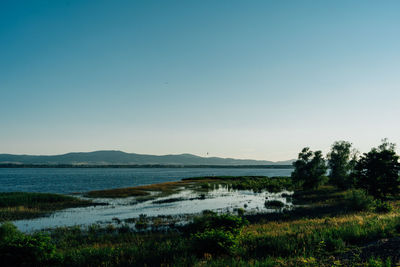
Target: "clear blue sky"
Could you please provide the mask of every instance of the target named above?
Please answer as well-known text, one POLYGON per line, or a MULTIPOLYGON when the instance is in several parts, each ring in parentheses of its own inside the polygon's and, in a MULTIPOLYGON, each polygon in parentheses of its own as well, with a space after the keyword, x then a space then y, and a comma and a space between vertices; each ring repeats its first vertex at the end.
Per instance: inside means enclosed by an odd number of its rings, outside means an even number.
POLYGON ((204 1, 85 1, 79 0, 61 1, 2 1, 0 6, 0 153, 35 154, 54 154, 76 151, 111 149, 150 154, 190 153, 205 156, 208 151, 211 156, 280 160, 295 158, 302 147, 307 146, 327 152, 334 140, 349 140, 363 153, 379 143, 383 137, 400 144, 400 1, 204 1))

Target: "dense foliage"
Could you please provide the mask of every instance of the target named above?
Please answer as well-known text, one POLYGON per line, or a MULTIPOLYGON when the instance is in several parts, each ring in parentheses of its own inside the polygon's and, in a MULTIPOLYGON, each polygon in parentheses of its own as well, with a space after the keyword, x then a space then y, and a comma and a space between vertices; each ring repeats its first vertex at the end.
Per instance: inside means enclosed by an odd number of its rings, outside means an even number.
POLYGON ((357 163, 354 174, 357 179, 357 186, 366 190, 371 195, 378 198, 383 198, 389 195, 397 195, 400 191, 400 179, 399 174, 400 168, 399 157, 395 151, 395 145, 387 142, 385 139, 382 144, 377 148, 372 148, 370 152, 364 154, 357 163))
POLYGON ((292 174, 292 178, 294 182, 300 184, 303 188, 310 189, 315 189, 324 182, 324 178, 327 171, 327 167, 321 151, 317 151, 313 152, 307 147, 300 152, 298 156, 298 160, 293 163, 295 169, 292 174))
POLYGON ((356 159, 355 154, 351 149, 352 144, 348 142, 344 141, 337 141, 332 145, 330 153, 327 154, 328 159, 328 163, 330 170, 329 175, 330 183, 342 189, 351 188, 354 184, 354 176, 351 174, 353 170, 356 163, 356 159))
POLYGON ((52 263, 56 261, 56 255, 55 246, 50 243, 50 237, 47 235, 39 233, 32 235, 27 235, 22 233, 13 225, 9 223, 5 223, 0 226, 0 254, 1 264, 4 266, 35 266, 52 265, 52 263))

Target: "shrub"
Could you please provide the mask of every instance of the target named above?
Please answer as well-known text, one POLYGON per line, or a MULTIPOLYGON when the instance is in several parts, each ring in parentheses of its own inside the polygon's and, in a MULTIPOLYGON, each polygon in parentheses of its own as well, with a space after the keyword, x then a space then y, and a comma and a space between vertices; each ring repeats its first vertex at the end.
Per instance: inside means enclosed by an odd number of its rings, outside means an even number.
POLYGON ((372 209, 375 203, 373 197, 368 195, 364 190, 351 190, 346 196, 349 206, 348 206, 351 210, 358 211, 367 211, 372 209))
POLYGON ((22 233, 13 225, 9 223, 5 223, 0 226, 0 257, 4 266, 35 266, 48 265, 56 260, 55 246, 51 244, 49 236, 42 234, 26 235, 22 233))
POLYGON ((138 220, 137 220, 135 225, 136 229, 146 229, 148 226, 148 222, 147 215, 143 214, 140 214, 138 220))
POLYGON ((241 208, 238 208, 237 211, 239 217, 243 217, 245 212, 245 209, 241 208))
POLYGON ((392 205, 390 203, 379 200, 376 200, 375 205, 375 211, 381 213, 387 213, 392 211, 393 209, 392 205))
POLYGON ((370 258, 367 263, 366 266, 371 267, 388 267, 392 266, 392 264, 390 258, 387 258, 386 261, 383 261, 379 258, 370 258))
POLYGON ((343 249, 344 247, 345 249, 345 243, 340 237, 336 238, 332 237, 327 237, 325 241, 325 249, 328 251, 338 251, 343 249))
POLYGON ((203 232, 196 233, 192 236, 193 244, 194 249, 201 254, 207 253, 214 254, 233 254, 238 244, 238 239, 234 233, 220 229, 210 229, 203 232))
POLYGON ((267 199, 264 204, 266 208, 270 208, 275 209, 283 208, 285 205, 284 203, 278 200, 272 200, 268 201, 267 199))
POLYGON ((216 254, 233 254, 237 248, 239 235, 244 225, 247 224, 247 220, 242 217, 226 214, 219 215, 211 213, 210 215, 204 215, 195 219, 193 223, 187 226, 188 231, 192 233, 191 235, 192 247, 195 252, 200 255, 205 253, 216 254))
POLYGON ((228 231, 236 233, 240 231, 242 227, 248 223, 246 219, 238 216, 228 214, 224 214, 218 215, 214 213, 209 214, 211 215, 204 215, 200 217, 195 218, 193 223, 189 224, 186 228, 192 233, 199 232, 203 232, 210 229, 221 229, 225 231, 228 231))

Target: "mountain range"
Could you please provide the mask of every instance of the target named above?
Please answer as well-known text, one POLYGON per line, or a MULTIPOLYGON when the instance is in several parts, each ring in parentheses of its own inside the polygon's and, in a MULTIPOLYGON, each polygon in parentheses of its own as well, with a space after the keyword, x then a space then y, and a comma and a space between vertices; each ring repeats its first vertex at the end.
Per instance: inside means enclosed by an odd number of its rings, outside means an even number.
POLYGON ((10 163, 15 164, 40 164, 57 165, 61 164, 80 165, 146 165, 150 164, 159 165, 291 165, 294 160, 280 161, 277 162, 261 160, 240 159, 213 157, 202 157, 191 154, 163 155, 151 155, 131 153, 122 152, 122 151, 107 150, 105 151, 83 152, 76 152, 58 155, 24 155, 0 154, 0 164, 10 163))

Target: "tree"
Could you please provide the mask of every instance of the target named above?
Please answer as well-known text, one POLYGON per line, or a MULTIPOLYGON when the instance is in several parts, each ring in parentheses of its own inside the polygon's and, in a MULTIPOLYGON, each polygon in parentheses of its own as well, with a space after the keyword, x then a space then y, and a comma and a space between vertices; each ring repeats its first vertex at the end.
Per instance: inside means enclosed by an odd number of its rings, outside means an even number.
POLYGON ((357 154, 356 150, 351 150, 352 143, 344 141, 335 141, 331 148, 331 152, 329 152, 327 156, 328 160, 328 164, 330 169, 329 177, 331 183, 339 188, 344 189, 349 188, 353 186, 355 182, 351 174, 356 164, 357 154))
POLYGON ((315 189, 323 183, 324 178, 327 171, 327 167, 321 151, 312 152, 308 147, 304 147, 298 156, 298 160, 293 163, 295 169, 292 173, 292 177, 294 181, 302 185, 302 187, 306 189, 310 188, 315 189))
POLYGON ((370 152, 364 154, 358 162, 355 168, 355 175, 357 178, 357 184, 359 187, 364 189, 371 195, 378 198, 383 198, 388 195, 397 195, 400 191, 400 179, 399 174, 400 168, 399 157, 395 151, 395 144, 387 142, 387 139, 383 139, 381 145, 377 148, 372 148, 370 152))

